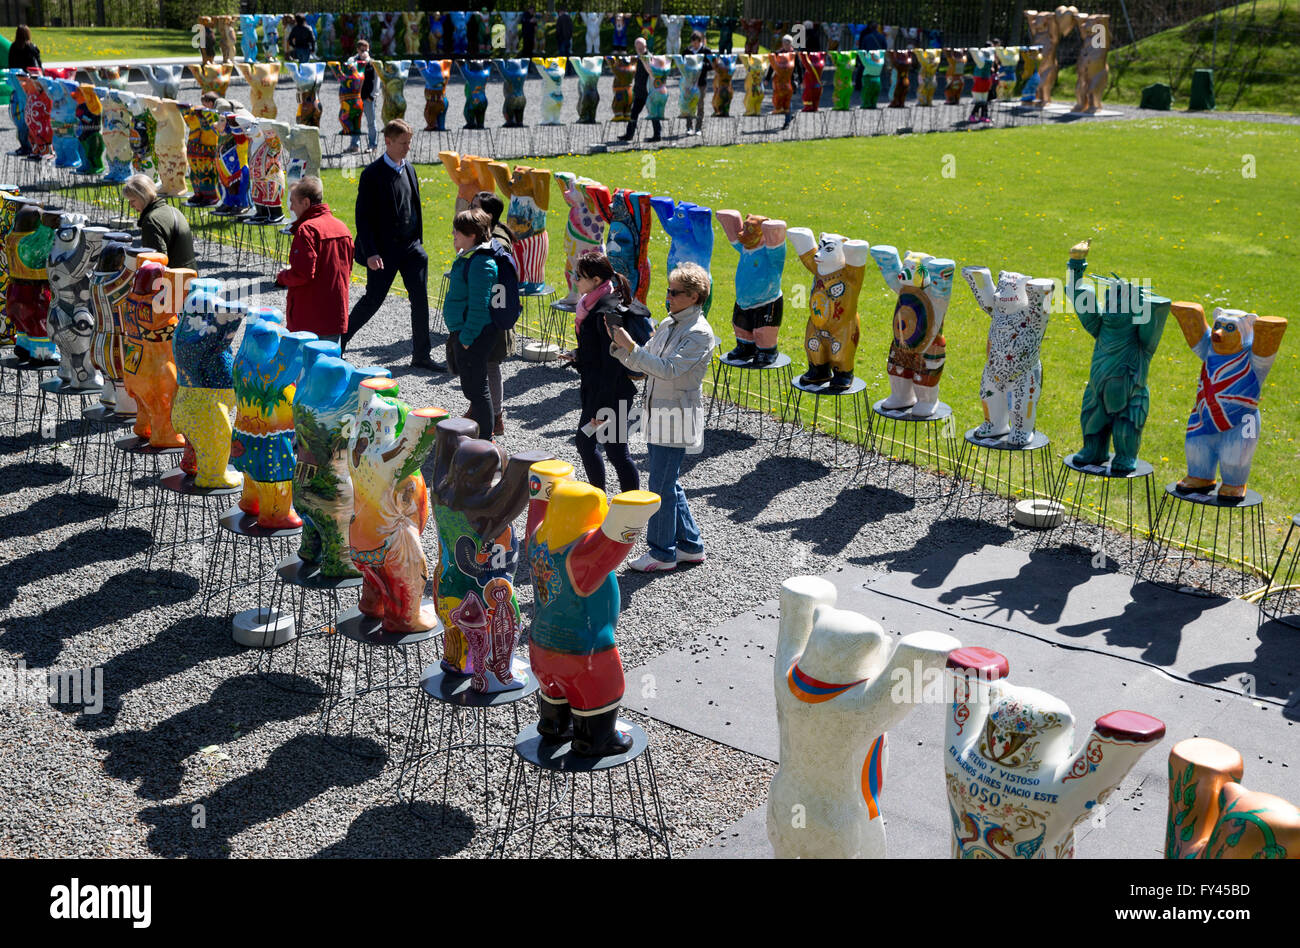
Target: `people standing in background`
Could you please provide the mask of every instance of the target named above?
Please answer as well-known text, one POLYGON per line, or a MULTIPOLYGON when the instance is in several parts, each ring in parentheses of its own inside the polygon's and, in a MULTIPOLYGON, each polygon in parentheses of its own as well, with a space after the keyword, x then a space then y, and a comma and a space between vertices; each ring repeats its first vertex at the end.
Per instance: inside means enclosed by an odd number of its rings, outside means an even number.
POLYGON ((580 255, 577 262, 575 286, 580 294, 575 313, 575 331, 577 346, 572 364, 580 376, 580 414, 575 443, 588 482, 602 491, 606 489, 606 468, 601 451, 616 470, 620 492, 639 489, 639 475, 628 448, 629 428, 623 421, 629 417, 637 395, 637 389, 627 370, 611 353, 612 340, 606 320, 622 326, 621 308, 635 303, 627 279, 616 272, 605 253, 590 249, 580 255))
POLYGON ((491 312, 492 295, 498 282, 498 272, 491 244, 491 221, 488 213, 477 207, 456 213, 453 222, 453 242, 457 255, 449 275, 449 285, 444 304, 444 317, 449 333, 448 356, 460 380, 462 392, 469 401, 468 416, 477 423, 480 437, 491 441, 494 424, 491 398, 488 381, 488 361, 495 342, 491 312))
POLYGON ((573 31, 573 23, 571 15, 567 10, 560 10, 557 15, 555 26, 555 32, 557 43, 557 55, 566 57, 570 55, 573 31))
POLYGON ((699 75, 697 83, 699 94, 694 130, 691 130, 691 119, 687 118, 687 135, 702 135, 702 126, 704 114, 708 77, 712 69, 712 59, 713 51, 707 47, 703 33, 696 31, 691 36, 689 53, 693 55, 703 55, 703 67, 699 75))
MULTIPOLYGON (((513 254, 513 234, 500 220, 505 208, 504 201, 493 192, 481 190, 471 202, 471 208, 478 208, 488 214, 491 222, 490 239, 497 267, 498 282, 503 293, 513 294, 513 300, 500 300, 502 306, 517 312, 520 304, 518 293, 518 266, 513 254), (507 267, 513 275, 513 280, 504 279, 507 267)), ((488 357, 487 376, 494 417, 494 434, 504 435, 503 386, 500 366, 514 350, 516 339, 513 330, 504 330, 494 325, 490 328, 496 333, 496 341, 488 357)))
POLYGON ((9 54, 9 68, 24 69, 35 67, 43 68, 39 48, 32 42, 30 28, 25 25, 20 25, 16 28, 14 40, 10 47, 9 54))
POLYGON ((140 240, 143 245, 167 255, 169 268, 195 270, 196 264, 192 234, 186 216, 159 196, 154 181, 146 174, 133 174, 123 183, 122 192, 125 199, 139 215, 140 240))
POLYGON ((410 367, 434 371, 445 371, 446 367, 431 357, 427 284, 428 257, 422 245, 423 226, 418 179, 408 159, 413 127, 401 119, 393 119, 383 130, 386 151, 362 171, 358 185, 355 213, 356 228, 355 259, 367 267, 365 295, 352 310, 342 345, 345 350, 355 336, 376 313, 385 300, 396 276, 400 273, 410 301, 412 357, 410 367))
MULTIPOLYGON (((369 51, 369 42, 363 39, 356 42, 356 53, 351 61, 363 70, 363 81, 360 95, 367 127, 369 150, 373 151, 377 145, 377 135, 375 114, 376 102, 379 90, 376 73, 369 51)), ((359 141, 360 137, 359 133, 352 136, 351 144, 345 153, 355 153, 359 151, 359 141)))
POLYGON ((288 288, 285 311, 288 331, 312 331, 325 341, 341 342, 348 326, 349 292, 355 245, 347 226, 332 215, 324 200, 323 185, 319 176, 305 176, 296 183, 289 193, 289 207, 295 219, 290 228, 292 236, 288 268, 277 273, 276 284, 288 288))
POLYGON ((644 397, 645 432, 648 445, 648 489, 662 497, 662 505, 647 525, 648 552, 628 564, 630 569, 641 572, 671 571, 680 563, 704 563, 705 551, 679 479, 685 453, 702 451, 704 419, 701 383, 708 372, 716 340, 703 312, 703 303, 711 293, 711 279, 707 271, 696 263, 685 263, 670 272, 666 300, 669 316, 660 323, 644 346, 639 346, 624 327, 610 327, 614 355, 628 370, 647 375, 644 397))
POLYGON ((293 56, 300 63, 308 62, 314 60, 316 47, 316 37, 314 31, 307 24, 305 14, 295 14, 294 19, 294 25, 289 34, 288 41, 293 56))
MULTIPOLYGON (((643 58, 649 51, 644 37, 637 37, 633 44, 637 55, 636 69, 633 85, 633 103, 625 132, 618 139, 622 141, 631 141, 635 134, 636 122, 647 101, 649 73, 643 58)), ((652 119, 655 141, 660 137, 661 127, 661 120, 652 119)))
POLYGON ((520 29, 522 50, 520 55, 526 59, 533 57, 536 43, 537 21, 530 4, 524 8, 520 29))

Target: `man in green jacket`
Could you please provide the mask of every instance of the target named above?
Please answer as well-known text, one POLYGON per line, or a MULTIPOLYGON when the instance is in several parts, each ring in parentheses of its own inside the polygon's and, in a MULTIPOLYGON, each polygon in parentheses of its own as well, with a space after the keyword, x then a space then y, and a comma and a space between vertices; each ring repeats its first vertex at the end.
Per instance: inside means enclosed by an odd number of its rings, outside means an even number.
POLYGON ((165 253, 168 258, 168 266, 174 269, 197 269, 192 234, 185 215, 159 197, 153 181, 143 174, 134 174, 123 185, 123 194, 127 201, 140 216, 141 243, 147 247, 165 253))

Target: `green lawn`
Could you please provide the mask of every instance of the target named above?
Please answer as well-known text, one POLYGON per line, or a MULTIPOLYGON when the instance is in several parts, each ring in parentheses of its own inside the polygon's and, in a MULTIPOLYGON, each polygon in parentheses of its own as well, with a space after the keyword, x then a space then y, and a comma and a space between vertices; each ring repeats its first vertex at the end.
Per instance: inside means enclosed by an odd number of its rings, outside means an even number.
MULTIPOLYGON (((1135 46, 1119 46, 1109 57, 1111 80, 1105 101, 1136 106, 1144 86, 1159 82, 1172 86, 1175 108, 1186 108, 1193 69, 1214 66, 1217 109, 1300 114, 1300 89, 1294 81, 1294 62, 1300 37, 1300 0, 1258 0, 1219 12, 1216 43, 1213 16, 1206 16, 1142 40, 1135 46)), ((1061 101, 1071 101, 1077 75, 1072 67, 1061 70, 1054 98, 1061 101)), ((1111 21, 1116 43, 1128 38, 1121 19, 1111 21)))
MULTIPOLYGON (((162 57, 193 56, 198 63, 198 51, 191 46, 191 34, 189 30, 155 29, 146 31, 136 28, 79 28, 33 28, 33 39, 41 51, 43 61, 48 63, 162 57)), ((12 40, 12 31, 6 28, 5 35, 12 40)))

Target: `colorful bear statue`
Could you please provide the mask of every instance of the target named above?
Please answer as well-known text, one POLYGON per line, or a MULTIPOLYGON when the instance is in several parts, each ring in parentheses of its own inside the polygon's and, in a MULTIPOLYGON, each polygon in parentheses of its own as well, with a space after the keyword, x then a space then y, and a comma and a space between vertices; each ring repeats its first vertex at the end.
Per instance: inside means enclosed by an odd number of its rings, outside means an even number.
POLYGON ((389 60, 376 63, 383 89, 382 119, 385 124, 396 119, 405 119, 407 104, 405 96, 405 84, 411 68, 411 60, 389 60))
POLYGON ((615 270, 626 278, 634 296, 644 304, 649 290, 650 272, 648 257, 652 209, 648 192, 618 189, 611 195, 609 226, 606 242, 606 252, 615 270))
POLYGON ((780 765, 770 786, 767 810, 767 835, 777 858, 885 858, 885 829, 880 807, 887 762, 887 733, 924 699, 923 688, 910 689, 907 701, 897 699, 900 674, 922 679, 928 671, 938 676, 949 653, 961 645, 955 638, 939 632, 920 631, 894 641, 877 622, 853 611, 836 608, 837 590, 828 580, 810 576, 794 576, 781 585, 780 622, 774 668, 774 687, 780 743, 780 765))
POLYGON ((77 127, 76 134, 79 151, 79 164, 77 169, 79 174, 98 177, 104 173, 104 141, 102 135, 102 103, 93 86, 81 83, 71 94, 76 108, 77 127))
POLYGON ((942 56, 942 50, 917 48, 912 50, 916 62, 918 66, 918 75, 919 83, 917 93, 917 105, 925 107, 932 107, 937 87, 937 76, 942 56))
POLYGON ((258 525, 269 530, 301 527, 302 521, 293 508, 292 486, 295 466, 292 402, 296 382, 301 368, 303 345, 316 339, 312 333, 285 331, 282 314, 277 310, 261 308, 250 312, 246 321, 243 339, 234 360, 233 378, 236 406, 231 448, 231 463, 244 476, 239 506, 244 513, 257 518, 258 525))
POLYGON ((495 187, 495 179, 489 165, 491 160, 477 156, 468 154, 463 155, 452 151, 439 152, 439 160, 457 188, 455 207, 456 212, 468 209, 475 195, 481 191, 492 191, 495 187))
POLYGON ((12 228, 5 238, 5 246, 9 283, 6 295, 6 317, 15 332, 15 353, 21 364, 54 365, 59 361, 57 349, 49 336, 48 316, 51 294, 47 270, 49 254, 54 242, 55 232, 44 220, 41 205, 26 202, 16 209, 12 228))
POLYGON ((978 438, 1004 438, 1010 445, 1027 446, 1033 441, 1037 405, 1042 389, 1041 343, 1049 320, 1054 283, 1051 279, 1034 279, 1016 272, 1000 271, 996 286, 988 267, 966 266, 962 271, 980 307, 991 319, 986 348, 987 355, 980 386, 980 394, 985 420, 974 432, 978 438))
POLYGON ((686 56, 678 55, 669 56, 680 74, 679 87, 679 118, 694 119, 698 111, 702 92, 699 87, 699 79, 705 63, 705 56, 701 54, 691 54, 686 56))
POLYGON ((829 53, 833 65, 832 111, 843 111, 852 109, 853 85, 853 76, 857 63, 856 51, 833 51, 829 53))
MULTIPOLYGON (((134 268, 139 255, 131 256, 132 268, 128 270, 128 252, 132 239, 127 233, 109 233, 103 238, 99 255, 90 278, 91 300, 95 323, 91 352, 92 363, 104 378, 100 403, 120 416, 134 416, 138 412, 135 403, 126 389, 122 353, 122 316, 134 277, 134 268)), ((153 254, 160 263, 165 263, 166 257, 161 254, 153 254)))
POLYGON ((1082 747, 1074 752, 1074 718, 1065 702, 1038 689, 1008 685, 1009 663, 1003 655, 979 646, 952 651, 947 660, 951 712, 946 722, 945 778, 953 831, 953 858, 1033 859, 1074 857, 1075 827, 1103 806, 1129 771, 1165 734, 1165 724, 1155 717, 1135 711, 1115 710, 1098 718, 1082 747))
POLYGON ((322 114, 322 108, 320 100, 320 91, 323 83, 326 66, 321 62, 313 62, 299 63, 290 61, 285 64, 292 76, 296 87, 297 103, 296 124, 319 127, 322 114))
POLYGON ((546 451, 527 451, 507 457, 494 443, 477 438, 478 426, 471 419, 444 419, 437 424, 429 486, 441 552, 434 578, 438 614, 445 628, 442 668, 455 675, 472 675, 471 687, 482 694, 517 689, 524 685, 514 665, 514 650, 520 627, 520 615, 513 585, 521 545, 512 524, 529 502, 530 466, 551 457, 546 451))
POLYGON ((465 85, 465 102, 463 113, 466 129, 483 129, 487 106, 486 84, 491 76, 487 61, 479 60, 469 60, 458 63, 465 85))
POLYGON ((188 187, 187 127, 179 105, 175 100, 150 97, 140 97, 152 116, 155 127, 154 147, 160 194, 167 197, 189 197, 191 192, 188 187))
POLYGON ((240 33, 240 51, 246 63, 256 63, 259 57, 259 40, 257 32, 258 24, 258 16, 246 14, 239 17, 240 33))
POLYGON ((866 241, 849 239, 841 235, 823 233, 818 240, 808 228, 789 228, 786 236, 800 261, 813 276, 814 280, 809 300, 810 315, 805 332, 805 347, 809 368, 800 378, 801 385, 826 386, 827 391, 846 391, 853 383, 856 351, 860 336, 857 306, 863 282, 869 246, 866 241))
POLYGON ((672 62, 665 56, 642 55, 641 60, 649 75, 649 90, 646 102, 646 113, 649 119, 664 119, 668 98, 668 81, 672 73, 672 62))
POLYGON ((155 148, 156 122, 142 97, 129 93, 113 93, 121 96, 130 118, 130 133, 131 169, 133 173, 143 174, 153 180, 158 180, 155 148))
POLYGON ((901 260, 897 248, 889 245, 877 245, 870 250, 887 285, 897 296, 893 322, 893 338, 887 363, 891 392, 882 407, 892 411, 909 410, 914 417, 931 417, 939 403, 939 386, 946 357, 946 341, 943 335, 943 323, 951 296, 955 266, 951 259, 934 257, 922 251, 909 251, 901 260))
POLYGON ((579 295, 576 289, 576 270, 578 259, 583 253, 592 250, 603 252, 605 225, 610 216, 611 197, 607 187, 587 178, 580 178, 568 172, 556 172, 554 178, 570 208, 565 233, 566 266, 565 273, 568 293, 564 301, 571 305, 576 304, 579 295))
POLYGON ((429 573, 420 537, 430 513, 427 489, 420 468, 434 445, 436 424, 448 414, 438 407, 412 409, 398 398, 398 384, 390 379, 375 378, 361 382, 359 414, 349 442, 347 458, 353 486, 354 512, 348 532, 352 561, 364 578, 359 607, 362 615, 381 620, 385 633, 427 632, 439 624, 435 603, 422 598, 429 573))
MULTIPOLYGON (((651 205, 659 220, 663 230, 670 238, 666 274, 670 273, 681 264, 689 262, 698 264, 706 270, 710 270, 714 239, 711 209, 688 201, 675 202, 670 196, 651 197, 651 205)), ((711 307, 712 292, 703 305, 706 317, 711 307)))
POLYGON ((152 92, 155 97, 176 100, 179 94, 180 81, 184 71, 184 65, 144 65, 139 67, 144 73, 152 92))
POLYGON ((717 218, 729 243, 739 253, 735 281, 735 299, 732 321, 737 346, 723 357, 736 365, 751 364, 759 368, 774 364, 778 354, 778 337, 783 315, 782 277, 785 263, 787 227, 786 222, 754 214, 744 216, 737 210, 718 210, 717 218))
POLYGON ((424 116, 426 124, 426 131, 444 131, 448 106, 446 88, 451 75, 451 60, 416 60, 414 64, 425 83, 425 97, 424 116))
POLYGON ((621 600, 615 570, 631 551, 641 531, 660 506, 659 495, 639 490, 624 492, 609 500, 602 490, 572 479, 573 466, 561 461, 541 461, 531 467, 527 526, 527 552, 537 601, 529 638, 530 665, 541 686, 538 695, 539 733, 547 740, 572 740, 572 752, 580 756, 600 757, 624 753, 632 746, 629 736, 617 728, 619 707, 624 693, 624 673, 615 638, 621 600))
POLYGON ((102 109, 102 134, 108 166, 104 179, 105 183, 122 183, 132 174, 131 161, 132 157, 131 140, 132 119, 120 91, 103 89, 100 98, 102 109))
POLYGON ((827 54, 823 52, 800 52, 799 57, 804 70, 803 79, 802 99, 803 105, 802 110, 806 112, 815 112, 819 110, 823 87, 822 78, 826 63, 827 54))
POLYGON ((566 56, 556 58, 533 58, 533 63, 542 81, 543 95, 541 111, 542 115, 541 125, 560 125, 563 105, 563 79, 565 74, 567 61, 566 56))
POLYGON ((599 56, 590 56, 586 57, 572 57, 569 61, 573 67, 578 79, 578 124, 595 124, 600 99, 599 82, 602 72, 604 60, 599 56))
POLYGON ((194 486, 201 489, 239 488, 243 477, 229 466, 233 430, 232 415, 235 409, 233 340, 247 312, 243 302, 223 298, 221 280, 195 279, 190 281, 182 312, 172 338, 172 346, 178 385, 172 407, 172 426, 186 441, 179 467, 193 478, 194 486))
POLYGON ((210 65, 192 66, 188 67, 199 86, 201 92, 213 92, 220 97, 225 97, 234 74, 234 66, 230 64, 210 65))
POLYGON ((526 105, 526 100, 524 84, 527 77, 529 63, 528 59, 503 59, 494 61, 503 80, 503 95, 502 110, 505 120, 504 127, 522 127, 526 105))
POLYGON ((283 123, 266 120, 254 120, 244 114, 236 117, 242 131, 249 141, 250 198, 256 210, 250 220, 257 222, 272 223, 282 220, 285 187, 284 140, 288 134, 288 126, 283 123))
POLYGON ((1101 109, 1103 95, 1109 83, 1108 56, 1113 38, 1110 28, 1110 16, 1106 14, 1088 14, 1075 12, 1075 21, 1081 40, 1077 65, 1076 98, 1073 111, 1079 113, 1095 113, 1101 109))
POLYGON ((739 56, 745 68, 743 103, 745 116, 761 116, 765 95, 763 77, 766 70, 770 54, 747 54, 739 56))
POLYGON ((364 78, 364 71, 353 62, 340 63, 331 61, 328 65, 338 81, 339 112, 338 116, 341 134, 355 136, 360 133, 363 114, 363 105, 360 94, 364 78))
POLYGON ((1240 782, 1245 771, 1242 755, 1230 746, 1209 738, 1190 738, 1173 745, 1168 762, 1169 800, 1165 854, 1166 859, 1300 859, 1300 808, 1284 799, 1264 792, 1247 790, 1240 782))
POLYGON ((298 558, 316 565, 321 575, 333 579, 359 577, 353 565, 347 536, 354 509, 352 484, 347 461, 348 442, 359 411, 361 383, 367 379, 390 377, 387 369, 376 368, 358 369, 340 357, 337 343, 318 341, 307 343, 303 349, 303 368, 293 396, 295 466, 293 492, 295 509, 304 522, 298 558))
POLYGON ((53 154, 52 104, 48 93, 38 77, 25 73, 18 73, 18 79, 25 93, 24 104, 24 121, 32 156, 47 157, 53 154))
POLYGON ((44 78, 39 80, 49 96, 51 104, 50 118, 55 159, 55 167, 74 171, 80 168, 81 154, 78 139, 78 121, 76 103, 72 93, 78 89, 77 83, 66 79, 44 78))
POLYGON ((1171 299, 1153 294, 1148 287, 1118 278, 1085 279, 1090 238, 1071 247, 1066 286, 1067 295, 1084 329, 1095 339, 1089 379, 1082 398, 1081 425, 1084 447, 1070 459, 1079 467, 1108 465, 1112 474, 1128 474, 1136 469, 1142 433, 1150 408, 1150 394, 1147 382, 1149 369, 1171 309, 1171 299), (1113 440, 1114 456, 1108 452, 1113 440))
POLYGON ((719 54, 713 56, 713 80, 712 115, 716 117, 729 117, 733 94, 732 84, 734 72, 738 59, 737 55, 729 54, 719 54))
MULTIPOLYGON (((17 185, 0 186, 0 249, 5 246, 7 236, 13 229, 17 212, 23 205, 34 202, 19 197, 17 185)), ((5 312, 5 303, 10 283, 10 278, 7 266, 0 266, 0 345, 13 345, 16 333, 5 312)))
POLYGON ((877 50, 858 50, 857 55, 863 69, 861 108, 875 110, 878 106, 882 82, 882 76, 885 63, 885 51, 877 50))
POLYGON ((541 289, 545 281, 545 265, 549 249, 549 238, 546 228, 546 216, 549 205, 551 181, 551 171, 517 165, 512 172, 505 163, 489 162, 488 167, 500 192, 507 201, 506 223, 514 239, 512 247, 517 267, 520 293, 533 293, 541 289))
POLYGON ((156 448, 182 447, 186 441, 173 425, 172 410, 178 387, 177 371, 172 342, 189 283, 198 275, 192 270, 167 268, 152 258, 138 263, 125 307, 121 339, 125 386, 137 407, 135 433, 156 448))
POLYGON ((632 93, 637 61, 633 56, 608 56, 606 59, 613 75, 612 94, 612 121, 625 122, 629 120, 632 106, 632 93))
POLYGON ((1261 317, 1239 310, 1216 307, 1209 327, 1201 303, 1173 302, 1170 308, 1194 354, 1202 361, 1195 402, 1186 430, 1185 447, 1189 473, 1175 485, 1181 493, 1208 493, 1214 490, 1217 472, 1223 476, 1217 495, 1220 500, 1235 503, 1245 498, 1246 485, 1262 426, 1259 404, 1263 384, 1274 362, 1288 323, 1283 317, 1261 317))
POLYGON ((772 112, 782 114, 789 112, 793 95, 793 78, 796 56, 795 52, 776 52, 769 55, 769 64, 772 71, 772 112))
POLYGON ((211 207, 219 202, 217 162, 218 126, 221 119, 216 110, 180 104, 179 108, 186 127, 186 157, 189 170, 189 183, 192 194, 185 204, 196 207, 211 207))
POLYGON ((275 92, 280 72, 280 62, 259 63, 251 62, 238 64, 239 71, 249 84, 250 110, 256 118, 275 119, 277 115, 277 106, 275 100, 275 92))
POLYGON ((104 238, 109 232, 107 228, 87 226, 85 215, 65 212, 60 217, 46 268, 53 295, 48 319, 51 338, 59 351, 58 375, 67 390, 100 392, 103 380, 93 363, 91 352, 94 339, 95 321, 91 299, 91 275, 104 238))

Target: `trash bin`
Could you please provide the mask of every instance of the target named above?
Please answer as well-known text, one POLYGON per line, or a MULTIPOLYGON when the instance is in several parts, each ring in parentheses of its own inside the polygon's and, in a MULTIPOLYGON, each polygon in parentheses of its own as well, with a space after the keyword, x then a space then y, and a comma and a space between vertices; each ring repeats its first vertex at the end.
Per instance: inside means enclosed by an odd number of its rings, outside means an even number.
POLYGON ((1145 109, 1166 111, 1170 110, 1172 102, 1172 91, 1169 85, 1162 83, 1156 83, 1142 88, 1140 108, 1145 109))
POLYGON ((1215 110, 1215 104, 1213 70, 1206 68, 1194 69, 1188 107, 1188 111, 1202 111, 1215 110))

